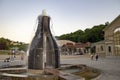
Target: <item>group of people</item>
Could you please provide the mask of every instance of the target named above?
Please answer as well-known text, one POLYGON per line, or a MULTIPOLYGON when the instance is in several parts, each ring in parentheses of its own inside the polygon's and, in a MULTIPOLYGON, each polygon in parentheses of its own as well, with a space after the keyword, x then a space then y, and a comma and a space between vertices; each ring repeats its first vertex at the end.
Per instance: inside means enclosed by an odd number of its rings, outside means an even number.
POLYGON ((91 60, 95 59, 94 58, 94 56, 96 61, 97 61, 99 57, 98 54, 91 54, 91 60))
POLYGON ((9 57, 4 59, 4 62, 7 62, 14 61, 14 58, 16 58, 16 52, 17 51, 13 50, 11 52, 11 56, 9 53, 10 56, 9 57))
POLYGON ((12 50, 10 54, 7 54, 10 56, 6 58, 5 57, 4 62, 11 62, 17 59, 19 59, 19 55, 22 61, 23 59, 24 61, 25 53, 26 52, 22 51, 18 52, 20 53, 17 58, 16 54, 17 56, 17 51, 13 50, 12 50))

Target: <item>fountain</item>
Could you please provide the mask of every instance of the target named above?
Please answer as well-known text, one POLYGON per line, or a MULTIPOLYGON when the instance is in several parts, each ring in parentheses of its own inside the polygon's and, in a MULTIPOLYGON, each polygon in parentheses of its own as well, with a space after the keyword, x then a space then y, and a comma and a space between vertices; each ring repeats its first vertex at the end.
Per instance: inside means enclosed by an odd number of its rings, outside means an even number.
POLYGON ((71 72, 76 72, 81 70, 84 69, 84 66, 78 65, 72 66, 74 65, 69 65, 69 68, 68 65, 63 67, 60 66, 60 56, 59 49, 55 40, 50 30, 50 16, 47 16, 45 10, 43 10, 42 15, 38 16, 38 24, 36 32, 30 45, 30 47, 28 53, 29 53, 28 58, 28 63, 27 67, 23 67, 21 64, 22 67, 18 68, 11 68, 1 69, 0 72, 0 79, 5 80, 30 80, 63 80, 85 80, 82 77, 71 74, 71 72))
POLYGON ((59 78, 51 74, 46 72, 45 69, 55 69, 60 67, 60 63, 59 52, 57 44, 50 30, 50 16, 46 16, 48 15, 46 13, 44 9, 42 12, 42 15, 38 16, 38 24, 36 32, 30 45, 30 47, 28 53, 29 53, 28 58, 28 67, 24 67, 21 65, 23 67, 16 68, 16 66, 13 67, 15 68, 8 68, 12 66, 10 66, 7 68, 2 69, 1 68, 0 73, 2 76, 0 76, 0 79, 4 79, 4 76, 6 79, 6 77, 10 79, 11 80, 15 79, 19 80, 23 79, 21 80, 25 80, 28 79, 26 80, 33 79, 31 80, 41 79, 39 80, 47 79, 52 80, 50 79, 54 80, 54 79, 56 80, 56 78, 59 78))
POLYGON ((45 9, 44 11, 43 9, 42 15, 38 16, 38 27, 34 37, 31 44, 29 52, 28 63, 28 69, 39 70, 43 70, 47 67, 56 68, 60 67, 59 52, 57 44, 51 33, 50 28, 50 17, 46 15, 45 9))

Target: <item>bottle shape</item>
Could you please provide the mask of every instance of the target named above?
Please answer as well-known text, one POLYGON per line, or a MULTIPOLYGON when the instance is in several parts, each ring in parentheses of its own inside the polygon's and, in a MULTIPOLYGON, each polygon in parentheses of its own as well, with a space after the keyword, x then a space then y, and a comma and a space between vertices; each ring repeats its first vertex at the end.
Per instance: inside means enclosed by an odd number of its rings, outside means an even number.
POLYGON ((38 16, 38 24, 36 32, 31 43, 29 51, 28 62, 28 69, 39 69, 41 70, 46 68, 47 67, 54 68, 58 68, 60 66, 59 49, 57 44, 53 36, 52 35, 50 28, 50 17, 45 15, 40 15, 42 16, 38 16))

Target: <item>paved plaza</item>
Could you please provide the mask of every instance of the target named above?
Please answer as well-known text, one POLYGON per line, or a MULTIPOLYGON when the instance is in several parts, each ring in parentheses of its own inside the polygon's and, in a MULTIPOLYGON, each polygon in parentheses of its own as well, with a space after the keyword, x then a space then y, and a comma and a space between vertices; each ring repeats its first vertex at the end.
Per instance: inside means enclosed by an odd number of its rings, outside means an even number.
POLYGON ((5 67, 13 66, 18 65, 26 65, 26 61, 27 61, 24 57, 24 60, 21 60, 21 55, 18 55, 14 58, 9 60, 9 62, 4 62, 5 59, 9 57, 11 57, 11 55, 0 55, 0 68, 5 67))
POLYGON ((90 57, 86 56, 88 57, 80 56, 76 56, 78 57, 69 58, 65 59, 65 58, 61 60, 61 64, 86 64, 88 66, 96 68, 101 70, 101 75, 97 78, 93 80, 120 80, 120 57, 103 57, 105 58, 101 57, 97 60, 99 61, 91 60, 90 57))
MULTIPOLYGON (((88 66, 96 68, 101 70, 101 75, 95 79, 93 80, 120 80, 120 57, 101 57, 97 60, 99 61, 91 60, 90 57, 87 55, 88 56, 84 55, 86 56, 82 55, 70 56, 66 55, 68 56, 61 56, 61 64, 86 64, 88 66)), ((3 60, 0 60, 0 67, 3 66, 8 65, 12 65, 25 64, 25 62, 23 62, 27 60, 20 60, 20 58, 17 59, 16 57, 16 60, 15 60, 11 62, 3 62, 3 60)))

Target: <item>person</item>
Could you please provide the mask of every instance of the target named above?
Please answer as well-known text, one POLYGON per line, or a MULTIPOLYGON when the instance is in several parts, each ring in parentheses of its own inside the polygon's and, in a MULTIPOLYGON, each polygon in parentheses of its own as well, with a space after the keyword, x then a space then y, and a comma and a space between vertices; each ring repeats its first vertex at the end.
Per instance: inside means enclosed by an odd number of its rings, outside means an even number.
POLYGON ((96 57, 96 62, 98 59, 98 54, 96 54, 95 59, 96 57))
POLYGON ((21 53, 21 60, 24 60, 24 53, 21 53))
POLYGON ((17 57, 15 56, 16 52, 14 49, 12 52, 14 58, 17 57))
POLYGON ((93 60, 94 55, 92 53, 91 56, 91 60, 93 60))

